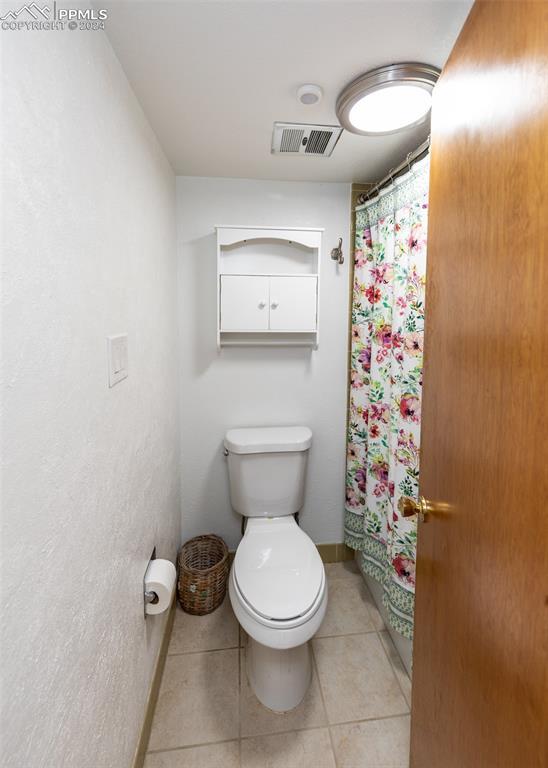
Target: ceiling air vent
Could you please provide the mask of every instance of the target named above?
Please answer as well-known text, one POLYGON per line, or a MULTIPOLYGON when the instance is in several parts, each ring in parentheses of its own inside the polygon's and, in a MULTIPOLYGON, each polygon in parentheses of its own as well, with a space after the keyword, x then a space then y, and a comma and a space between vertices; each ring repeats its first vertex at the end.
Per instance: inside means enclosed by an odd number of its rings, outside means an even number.
POLYGON ((297 124, 276 122, 273 127, 272 146, 271 153, 280 154, 330 156, 342 132, 342 128, 338 126, 297 124))

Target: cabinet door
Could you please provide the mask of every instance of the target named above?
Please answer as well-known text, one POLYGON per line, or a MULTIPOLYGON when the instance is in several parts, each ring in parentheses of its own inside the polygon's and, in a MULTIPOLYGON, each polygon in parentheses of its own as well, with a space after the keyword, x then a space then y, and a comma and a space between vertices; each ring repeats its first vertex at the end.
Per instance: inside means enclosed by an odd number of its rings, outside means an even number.
POLYGON ((270 330, 285 331, 315 331, 317 327, 317 276, 284 276, 284 277, 270 277, 270 330))
POLYGON ((249 331, 268 330, 269 324, 269 278, 260 276, 221 275, 220 326, 222 331, 249 331))

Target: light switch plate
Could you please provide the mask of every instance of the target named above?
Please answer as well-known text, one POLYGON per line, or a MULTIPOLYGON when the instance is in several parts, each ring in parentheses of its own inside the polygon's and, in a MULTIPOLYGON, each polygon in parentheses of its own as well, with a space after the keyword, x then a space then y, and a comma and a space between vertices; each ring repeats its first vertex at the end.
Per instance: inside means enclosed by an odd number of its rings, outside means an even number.
POLYGON ((127 334, 112 335, 107 337, 109 377, 109 388, 113 386, 128 376, 128 339, 127 334))

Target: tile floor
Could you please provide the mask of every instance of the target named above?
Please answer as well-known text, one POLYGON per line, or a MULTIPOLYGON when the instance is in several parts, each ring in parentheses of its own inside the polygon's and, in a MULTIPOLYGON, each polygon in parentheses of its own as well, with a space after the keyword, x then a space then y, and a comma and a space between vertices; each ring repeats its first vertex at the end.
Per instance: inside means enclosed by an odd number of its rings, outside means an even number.
POLYGON ((410 680, 362 578, 353 562, 326 564, 329 588, 328 610, 322 626, 312 642, 314 669, 311 686, 302 703, 293 711, 280 715, 267 710, 257 701, 248 684, 245 672, 245 634, 240 631, 227 596, 222 606, 210 616, 196 617, 185 614, 178 607, 150 737, 144 768, 408 768, 410 680))

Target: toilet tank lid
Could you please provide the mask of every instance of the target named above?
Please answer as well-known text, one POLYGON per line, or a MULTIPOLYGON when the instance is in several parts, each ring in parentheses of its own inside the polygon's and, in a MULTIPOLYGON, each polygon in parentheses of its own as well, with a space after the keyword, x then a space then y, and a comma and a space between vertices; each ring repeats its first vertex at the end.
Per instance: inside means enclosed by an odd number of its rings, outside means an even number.
POLYGON ((293 452, 306 450, 310 447, 312 439, 312 432, 307 426, 287 426, 285 427, 256 427, 231 429, 227 431, 224 441, 225 448, 230 452, 238 454, 280 452, 293 452))

